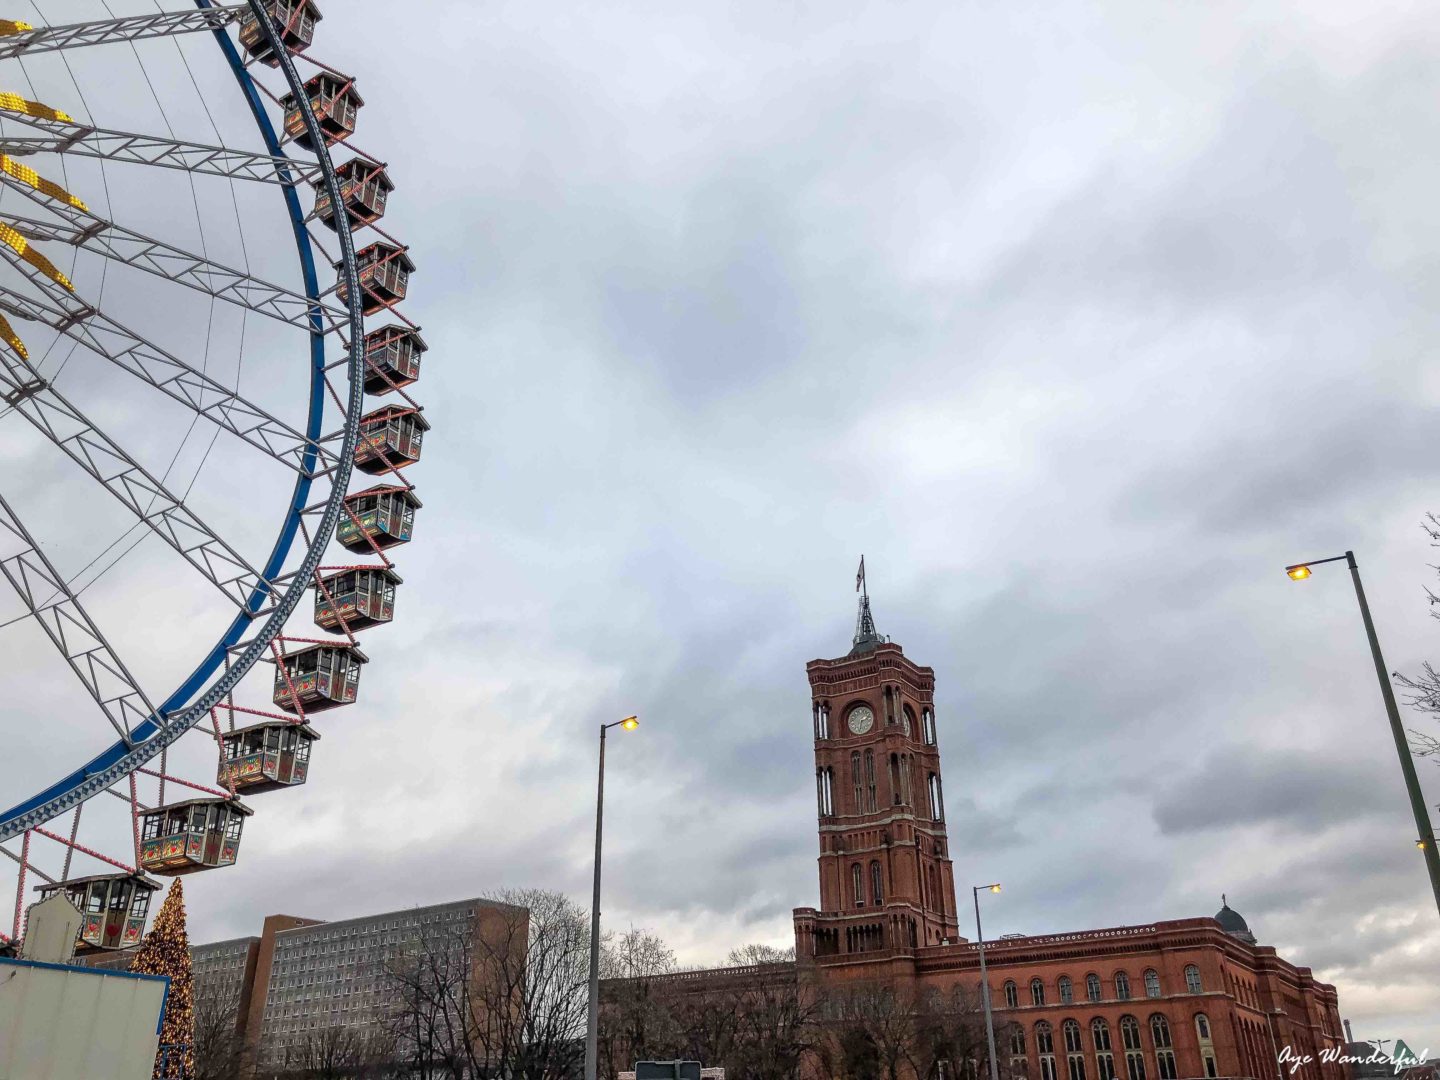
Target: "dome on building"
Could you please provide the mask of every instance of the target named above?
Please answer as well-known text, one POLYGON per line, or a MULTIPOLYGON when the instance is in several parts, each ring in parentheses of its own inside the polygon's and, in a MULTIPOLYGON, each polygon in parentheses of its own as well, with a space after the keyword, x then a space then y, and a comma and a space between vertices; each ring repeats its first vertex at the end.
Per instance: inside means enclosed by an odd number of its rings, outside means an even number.
POLYGON ((1214 917, 1224 931, 1239 939, 1255 945, 1256 939, 1243 916, 1229 906, 1226 898, 1222 893, 1222 906, 1214 917))

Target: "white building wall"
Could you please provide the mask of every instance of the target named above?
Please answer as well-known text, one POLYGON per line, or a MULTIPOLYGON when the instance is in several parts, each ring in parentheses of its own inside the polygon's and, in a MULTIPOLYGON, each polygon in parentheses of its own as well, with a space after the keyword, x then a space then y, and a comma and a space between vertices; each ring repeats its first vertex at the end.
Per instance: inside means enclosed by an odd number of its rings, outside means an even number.
POLYGON ((30 1080, 147 1080, 152 1075, 169 979, 89 968, 71 967, 0 958, 0 1077, 30 1080))

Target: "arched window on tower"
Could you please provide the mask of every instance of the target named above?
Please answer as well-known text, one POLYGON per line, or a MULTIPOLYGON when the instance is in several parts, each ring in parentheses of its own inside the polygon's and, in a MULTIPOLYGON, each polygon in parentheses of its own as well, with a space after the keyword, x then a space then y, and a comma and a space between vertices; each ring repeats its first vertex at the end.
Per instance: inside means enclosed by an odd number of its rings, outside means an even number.
POLYGON ((863 797, 863 784, 861 768, 861 759, 859 751, 853 751, 850 756, 851 777, 853 788, 853 800, 855 814, 863 813, 865 809, 863 797))
POLYGON ((861 866, 858 862, 852 864, 852 896, 855 907, 860 908, 864 907, 863 879, 861 866))
MULTIPOLYGON (((1069 1004, 1073 1003, 1073 984, 1071 979, 1067 975, 1063 975, 1058 979, 1057 986, 1060 1004, 1069 1004)), ((1078 1036, 1078 1025, 1077 1027, 1077 1038, 1078 1036)))
POLYGON ((883 888, 883 879, 881 866, 878 861, 872 861, 870 865, 872 902, 879 907, 883 902, 884 897, 883 888))
POLYGON ((900 762, 898 754, 891 753, 889 759, 890 782, 892 793, 893 804, 899 806, 902 802, 902 795, 900 773, 900 762))
POLYGON ((875 813, 878 807, 874 757, 872 749, 864 751, 866 785, 868 796, 868 812, 875 813))
POLYGON ((1091 973, 1086 975, 1086 990, 1087 1000, 1091 1002, 1099 1002, 1102 998, 1101 981, 1098 975, 1094 973, 1091 973))
POLYGON ((1110 1032, 1105 1019, 1096 1017, 1091 1023, 1093 1044, 1095 1048, 1098 1080, 1115 1080, 1115 1073, 1110 1032))
POLYGON ((936 773, 930 772, 928 776, 928 789, 930 804, 930 815, 932 820, 943 821, 944 814, 943 810, 942 795, 939 778, 936 773))
POLYGON ((1160 1080, 1177 1080, 1177 1066, 1168 1022, 1164 1016, 1158 1013, 1151 1016, 1150 1024, 1160 1080))
POLYGON ((1030 983, 1030 994, 1032 1005, 1041 1006, 1045 1004, 1045 998, 1044 985, 1041 979, 1037 978, 1033 978, 1030 983))
POLYGON ((1196 965, 1191 964, 1186 966, 1184 973, 1186 982, 1187 992, 1193 994, 1198 994, 1203 992, 1200 970, 1196 965))
POLYGON ((936 735, 933 711, 929 708, 922 709, 922 738, 925 745, 933 746, 936 742, 936 735))
POLYGON ((1004 983, 1002 991, 1006 1006, 1013 1009, 1018 1007, 1018 993, 1016 985, 1013 981, 1008 980, 1004 983))
POLYGON ((1068 1080, 1086 1080, 1085 1059, 1081 1037, 1081 1029, 1079 1023, 1073 1019, 1067 1019, 1061 1024, 1067 1059, 1068 1080))
POLYGON ((816 702, 814 707, 815 711, 815 719, 816 739, 821 740, 829 739, 829 707, 827 703, 821 702, 816 702))
POLYGON ((1147 969, 1144 973, 1144 979, 1145 993, 1147 998, 1157 998, 1161 996, 1161 990, 1159 976, 1157 972, 1153 969, 1147 969))
POLYGON ((820 816, 830 816, 834 814, 833 801, 833 785, 832 768, 824 767, 817 771, 817 792, 820 816))

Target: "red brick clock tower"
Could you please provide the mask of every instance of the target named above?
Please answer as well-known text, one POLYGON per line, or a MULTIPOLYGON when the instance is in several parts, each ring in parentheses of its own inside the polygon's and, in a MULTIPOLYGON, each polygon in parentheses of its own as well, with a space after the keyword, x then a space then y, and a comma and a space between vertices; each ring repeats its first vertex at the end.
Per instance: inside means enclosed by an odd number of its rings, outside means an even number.
POLYGON ((933 700, 934 671, 906 659, 900 646, 876 633, 867 595, 862 595, 852 650, 840 659, 816 659, 807 664, 812 700, 820 852, 819 856, 820 906, 796 910, 797 956, 817 956, 918 948, 959 940, 953 872, 945 829, 943 792, 933 700))

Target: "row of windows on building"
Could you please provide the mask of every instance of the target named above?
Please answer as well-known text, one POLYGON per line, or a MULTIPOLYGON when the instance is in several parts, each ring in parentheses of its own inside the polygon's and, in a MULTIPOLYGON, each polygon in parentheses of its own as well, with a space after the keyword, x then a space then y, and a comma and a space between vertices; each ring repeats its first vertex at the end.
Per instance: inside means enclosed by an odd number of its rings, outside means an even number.
MULTIPOLYGON (((886 687, 883 694, 884 719, 887 725, 901 724, 908 736, 914 732, 916 721, 913 709, 908 705, 896 706, 900 697, 898 689, 892 693, 891 688, 886 687)), ((829 703, 817 701, 812 704, 815 738, 819 740, 828 740, 831 736, 829 703)), ((920 738, 924 745, 933 746, 937 744, 935 719, 931 708, 924 707, 918 723, 920 738)))
MULTIPOLYGON (((1086 1047, 1081 1024, 1072 1018, 1061 1023, 1062 1048, 1065 1071, 1063 1080, 1089 1080, 1089 1064, 1093 1062, 1094 1080, 1118 1080, 1116 1052, 1109 1025, 1105 1019, 1097 1017, 1090 1022, 1090 1047, 1086 1047)), ((1120 1053, 1123 1058, 1125 1080, 1150 1080, 1142 1025, 1136 1017, 1127 1015, 1120 1018, 1120 1053)), ((1176 1058, 1169 1022, 1164 1015, 1153 1014, 1148 1023, 1156 1080, 1177 1080, 1176 1058)), ((1039 1021, 1032 1029, 1041 1080, 1061 1080, 1053 1028, 1047 1021, 1039 1021)), ((1193 1018, 1204 1075, 1211 1079, 1219 1075, 1208 1016, 1198 1012, 1193 1018)), ((1010 1027, 1010 1051, 1012 1063, 1024 1069, 1027 1063, 1026 1034, 1023 1025, 1015 1024, 1010 1027)))
MULTIPOLYGON (((852 794, 851 809, 858 814, 878 812, 879 804, 874 754, 871 750, 851 752, 850 761, 850 774, 852 794)), ((909 754, 890 754, 890 763, 892 800, 895 805, 913 805, 912 778, 915 766, 909 754)), ((820 816, 835 815, 833 768, 825 765, 817 770, 817 799, 820 816)), ((932 821, 944 821, 943 790, 938 773, 929 771, 926 775, 927 815, 932 821)))
MULTIPOLYGON (((1130 1000, 1133 995, 1129 976, 1125 971, 1115 972, 1112 981, 1114 1000, 1130 1000)), ((1099 974, 1091 973, 1085 977, 1085 998, 1092 1003, 1104 1000, 1104 987, 1099 974)), ((1148 968, 1143 974, 1144 993, 1147 998, 1157 998, 1163 996, 1159 972, 1148 968)), ((1029 1004, 1035 1006, 1047 1005, 1047 992, 1045 982, 1037 977, 1029 981, 1029 1004)), ((1199 967, 1192 964, 1185 967, 1184 974, 1187 993, 1198 994, 1204 992, 1199 967)), ((1061 975, 1057 981, 1058 1004, 1071 1004, 1075 999, 1074 984, 1068 975, 1061 975)), ((1019 1008, 1019 989, 1014 981, 1008 980, 1003 985, 1002 991, 1006 1007, 1019 1008)))

